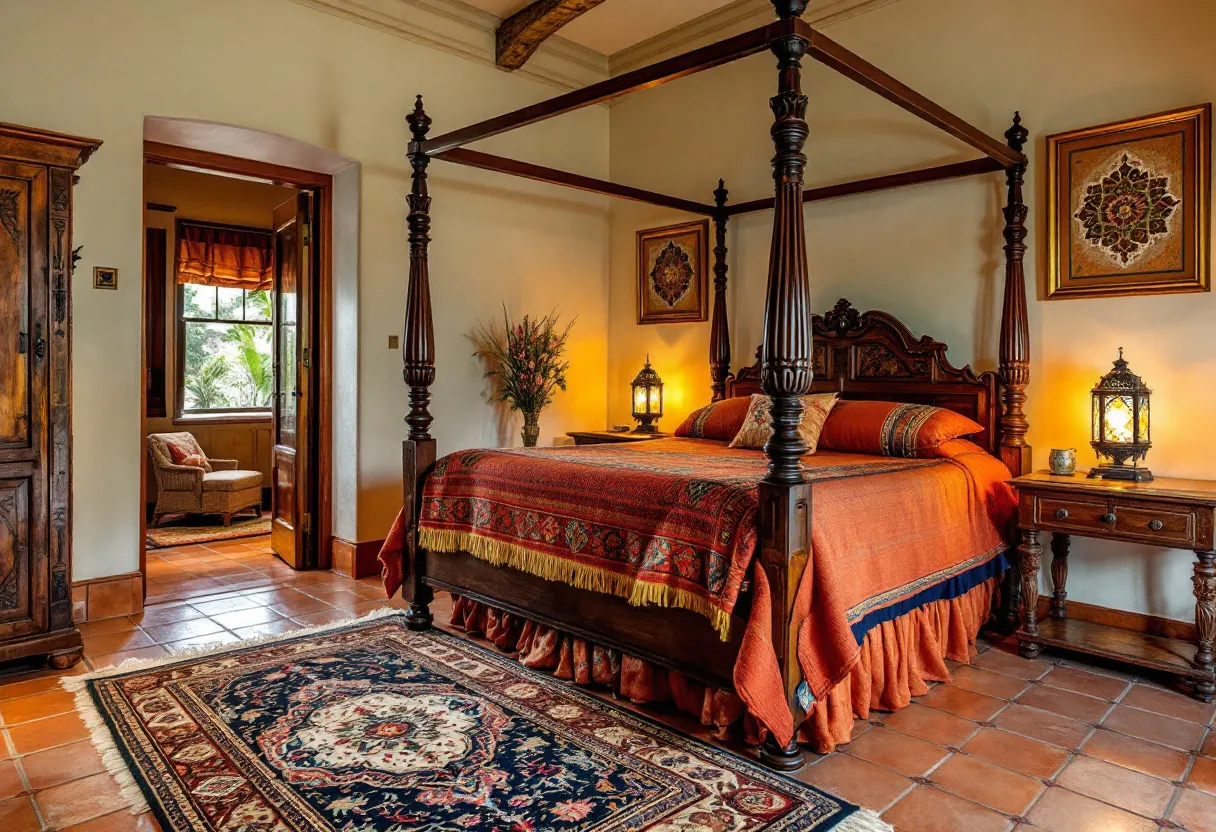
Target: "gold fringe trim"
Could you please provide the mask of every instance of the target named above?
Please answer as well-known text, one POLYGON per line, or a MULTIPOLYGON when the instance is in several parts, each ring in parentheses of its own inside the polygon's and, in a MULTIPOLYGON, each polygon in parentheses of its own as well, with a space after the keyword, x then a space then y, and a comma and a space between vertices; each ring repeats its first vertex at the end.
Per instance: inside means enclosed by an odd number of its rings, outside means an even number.
POLYGON ((422 527, 419 531, 419 546, 430 551, 448 553, 462 551, 497 566, 507 566, 547 580, 568 584, 576 588, 614 595, 625 599, 633 606, 654 605, 687 609, 707 617, 723 642, 730 640, 731 615, 716 607, 702 597, 684 589, 638 579, 568 559, 536 551, 518 544, 489 538, 470 532, 422 527))

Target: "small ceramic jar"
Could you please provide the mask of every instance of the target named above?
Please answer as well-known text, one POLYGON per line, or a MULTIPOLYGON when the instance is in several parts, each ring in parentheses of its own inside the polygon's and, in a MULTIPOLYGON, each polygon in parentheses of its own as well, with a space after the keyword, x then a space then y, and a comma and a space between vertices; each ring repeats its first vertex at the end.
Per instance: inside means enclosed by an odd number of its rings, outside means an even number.
POLYGON ((1071 476, 1075 474, 1076 466, 1076 449, 1052 449, 1049 454, 1049 467, 1052 474, 1062 476, 1071 476))

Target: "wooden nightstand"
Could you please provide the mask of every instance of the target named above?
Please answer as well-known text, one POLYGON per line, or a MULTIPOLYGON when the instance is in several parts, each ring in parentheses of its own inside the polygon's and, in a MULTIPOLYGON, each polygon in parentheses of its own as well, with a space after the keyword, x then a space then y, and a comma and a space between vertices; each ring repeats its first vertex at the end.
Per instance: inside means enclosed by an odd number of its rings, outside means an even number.
POLYGON ((1191 680, 1195 697, 1209 703, 1216 695, 1216 554, 1213 550, 1213 528, 1216 517, 1216 481, 1158 478, 1146 484, 1087 478, 1081 473, 1071 478, 1038 472, 1012 480, 1020 495, 1019 521, 1021 540, 1018 548, 1022 591, 1022 625, 1017 634, 1022 655, 1033 659, 1045 645, 1075 650, 1181 676, 1191 680), (1193 550, 1197 558, 1192 581, 1196 604, 1197 648, 1179 639, 1133 632, 1121 628, 1068 618, 1066 599, 1067 563, 1070 535, 1193 550), (1051 531, 1053 596, 1047 620, 1037 621, 1038 578, 1043 548, 1038 541, 1040 531, 1051 531))
POLYGON ((573 438, 576 445, 584 445, 626 443, 666 438, 671 435, 664 433, 641 433, 606 431, 588 431, 584 432, 568 432, 567 436, 573 438))

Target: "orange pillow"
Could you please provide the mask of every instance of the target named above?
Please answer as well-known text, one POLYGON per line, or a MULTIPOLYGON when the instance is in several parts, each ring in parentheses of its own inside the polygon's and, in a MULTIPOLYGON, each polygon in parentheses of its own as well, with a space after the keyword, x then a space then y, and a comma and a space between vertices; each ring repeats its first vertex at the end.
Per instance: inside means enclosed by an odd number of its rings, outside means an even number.
POLYGON ((931 456, 933 450, 947 440, 982 432, 982 426, 967 417, 949 410, 928 405, 875 401, 857 401, 843 400, 837 402, 829 414, 819 438, 819 448, 831 450, 900 457, 931 456))
POLYGON ((711 439, 729 442, 734 438, 742 426, 751 401, 751 396, 741 396, 714 402, 690 414, 675 432, 675 436, 680 437, 711 439))

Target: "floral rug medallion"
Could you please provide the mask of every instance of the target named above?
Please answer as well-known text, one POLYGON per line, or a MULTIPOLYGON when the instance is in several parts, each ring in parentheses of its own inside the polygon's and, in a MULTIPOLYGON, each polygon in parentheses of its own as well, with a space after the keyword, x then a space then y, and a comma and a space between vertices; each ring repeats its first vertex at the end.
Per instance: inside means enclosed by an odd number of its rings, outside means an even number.
POLYGON ((86 720, 109 729, 110 739, 96 739, 111 766, 118 755, 165 830, 390 830, 463 830, 621 832, 628 830, 731 832, 859 831, 887 829, 875 816, 800 782, 770 772, 745 759, 678 734, 460 638, 440 632, 412 633, 396 615, 120 673, 102 673, 84 683, 78 702, 88 699, 96 709, 86 720))

